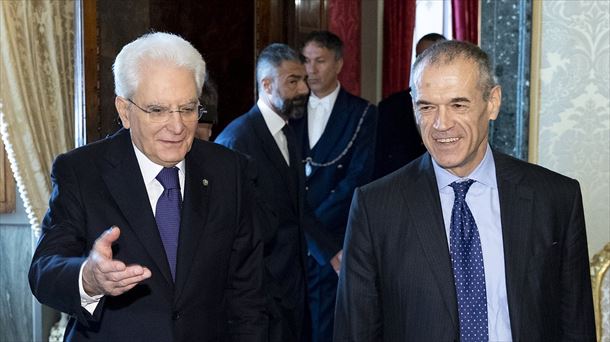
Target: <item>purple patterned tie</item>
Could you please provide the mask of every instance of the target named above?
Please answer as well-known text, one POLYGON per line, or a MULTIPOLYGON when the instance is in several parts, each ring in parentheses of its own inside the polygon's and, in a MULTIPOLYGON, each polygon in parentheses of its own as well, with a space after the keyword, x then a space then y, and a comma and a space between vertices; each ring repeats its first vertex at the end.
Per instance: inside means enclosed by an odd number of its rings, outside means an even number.
POLYGON ((466 195, 474 180, 468 180, 463 182, 454 182, 449 185, 454 189, 455 197, 450 226, 450 248, 453 266, 455 287, 456 291, 460 325, 461 342, 480 341, 488 341, 488 319, 484 265, 481 244, 477 227, 473 216, 465 200, 466 195))
POLYGON ((173 279, 175 279, 176 260, 180 222, 181 195, 177 167, 163 168, 156 178, 163 186, 164 190, 158 200, 156 207, 155 217, 157 225, 163 244, 173 279))

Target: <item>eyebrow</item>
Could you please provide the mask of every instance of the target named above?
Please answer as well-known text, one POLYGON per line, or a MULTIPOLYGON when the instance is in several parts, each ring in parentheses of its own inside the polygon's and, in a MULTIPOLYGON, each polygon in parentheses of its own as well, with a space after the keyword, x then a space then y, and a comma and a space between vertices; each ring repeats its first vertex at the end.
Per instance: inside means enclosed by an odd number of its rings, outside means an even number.
POLYGON ((287 76, 288 79, 298 79, 296 80, 304 79, 305 76, 301 75, 292 74, 287 76))
MULTIPOLYGON (((458 97, 450 99, 449 103, 465 102, 469 103, 471 102, 470 99, 469 99, 465 97, 458 97)), ((434 105, 434 103, 424 100, 418 100, 414 103, 417 105, 434 105)))
POLYGON ((452 98, 450 101, 450 103, 461 102, 471 102, 469 98, 463 97, 455 97, 457 98, 452 98))
MULTIPOLYGON (((177 107, 180 107, 188 105, 196 104, 199 100, 195 98, 192 99, 187 101, 187 102, 177 105, 177 107)), ((154 101, 150 103, 145 106, 152 106, 169 107, 167 104, 154 101)))

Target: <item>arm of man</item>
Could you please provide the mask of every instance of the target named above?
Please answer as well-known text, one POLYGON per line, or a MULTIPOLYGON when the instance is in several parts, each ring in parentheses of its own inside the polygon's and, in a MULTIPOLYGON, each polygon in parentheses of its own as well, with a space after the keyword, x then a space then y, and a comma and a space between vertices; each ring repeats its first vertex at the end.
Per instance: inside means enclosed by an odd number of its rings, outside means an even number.
POLYGON ((260 231, 264 244, 270 244, 272 239, 276 236, 279 225, 277 215, 272 205, 269 204, 264 195, 259 178, 262 173, 259 169, 258 164, 251 152, 252 143, 245 140, 231 136, 224 131, 214 142, 217 143, 244 155, 247 165, 247 178, 252 186, 254 209, 254 217, 257 230, 260 231))
MULTIPOLYGON (((81 302, 79 279, 82 263, 89 260, 83 269, 81 283, 86 294, 90 296, 107 295, 117 295, 130 289, 141 280, 150 277, 150 271, 138 265, 126 267, 122 262, 112 260, 111 244, 118 238, 119 230, 115 228, 113 233, 107 232, 94 243, 86 240, 86 222, 76 175, 64 156, 59 156, 54 164, 51 176, 52 192, 48 211, 42 223, 43 234, 35 251, 29 273, 30 286, 33 293, 40 302, 63 312, 73 315, 86 326, 88 321, 99 319, 99 315, 92 316, 91 312, 86 310, 81 302), (91 277, 93 270, 105 271, 104 276, 91 277), (103 286, 96 282, 106 278, 106 282, 103 286), (92 246, 92 252, 87 250, 92 246)), ((98 305, 103 302, 103 297, 98 305)))
POLYGON ((226 294, 228 306, 228 328, 231 341, 264 341, 266 337, 265 299, 263 289, 263 243, 260 236, 260 232, 255 228, 253 217, 254 200, 252 185, 248 178, 247 162, 244 156, 240 156, 241 173, 237 181, 239 185, 238 197, 240 204, 238 222, 238 230, 233 245, 229 268, 229 276, 226 294))
POLYGON ((579 341, 595 341, 595 330, 588 253, 584 215, 581 192, 578 183, 574 181, 575 185, 572 197, 573 201, 570 213, 568 229, 566 233, 566 239, 563 247, 561 261, 561 314, 562 340, 579 341))
POLYGON ((335 315, 334 336, 334 341, 379 341, 383 339, 380 295, 378 286, 379 282, 371 233, 374 227, 371 227, 367 211, 367 203, 361 191, 357 189, 354 195, 349 216, 343 251, 343 269, 339 277, 335 315))
POLYGON ((345 169, 345 177, 337 182, 333 192, 329 193, 328 197, 313 211, 317 224, 307 224, 309 230, 308 234, 316 240, 316 236, 324 237, 329 235, 315 230, 331 231, 332 237, 329 242, 316 241, 320 246, 321 253, 327 262, 333 259, 338 260, 343 243, 345 228, 344 224, 348 214, 352 197, 356 187, 366 184, 370 181, 374 170, 374 157, 376 136, 377 110, 372 104, 368 109, 357 137, 353 144, 351 153, 352 157, 348 165, 344 165, 345 169))

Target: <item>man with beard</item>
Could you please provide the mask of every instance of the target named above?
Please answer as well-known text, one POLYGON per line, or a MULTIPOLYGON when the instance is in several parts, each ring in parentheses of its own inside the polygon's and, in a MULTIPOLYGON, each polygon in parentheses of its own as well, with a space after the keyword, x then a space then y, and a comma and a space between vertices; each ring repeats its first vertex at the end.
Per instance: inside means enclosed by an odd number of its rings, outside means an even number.
POLYGON ((305 268, 306 248, 302 226, 303 170, 301 166, 301 159, 292 128, 288 124, 288 120, 300 117, 304 114, 308 91, 305 68, 298 53, 285 44, 271 44, 263 50, 259 56, 256 70, 259 99, 250 111, 230 123, 218 137, 216 142, 245 154, 251 161, 252 180, 256 186, 258 213, 257 218, 262 230, 264 244, 265 276, 268 299, 269 323, 269 341, 295 341, 306 340, 306 305, 305 268))

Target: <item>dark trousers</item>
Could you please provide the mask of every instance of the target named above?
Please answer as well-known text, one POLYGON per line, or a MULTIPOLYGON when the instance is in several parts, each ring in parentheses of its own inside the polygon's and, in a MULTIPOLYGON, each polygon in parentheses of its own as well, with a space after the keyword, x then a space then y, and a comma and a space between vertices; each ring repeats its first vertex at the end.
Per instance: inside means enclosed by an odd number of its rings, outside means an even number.
POLYGON ((308 256, 307 266, 308 288, 308 298, 311 315, 312 335, 312 342, 331 342, 333 334, 334 315, 338 278, 330 262, 323 266, 319 265, 312 256, 308 256))

